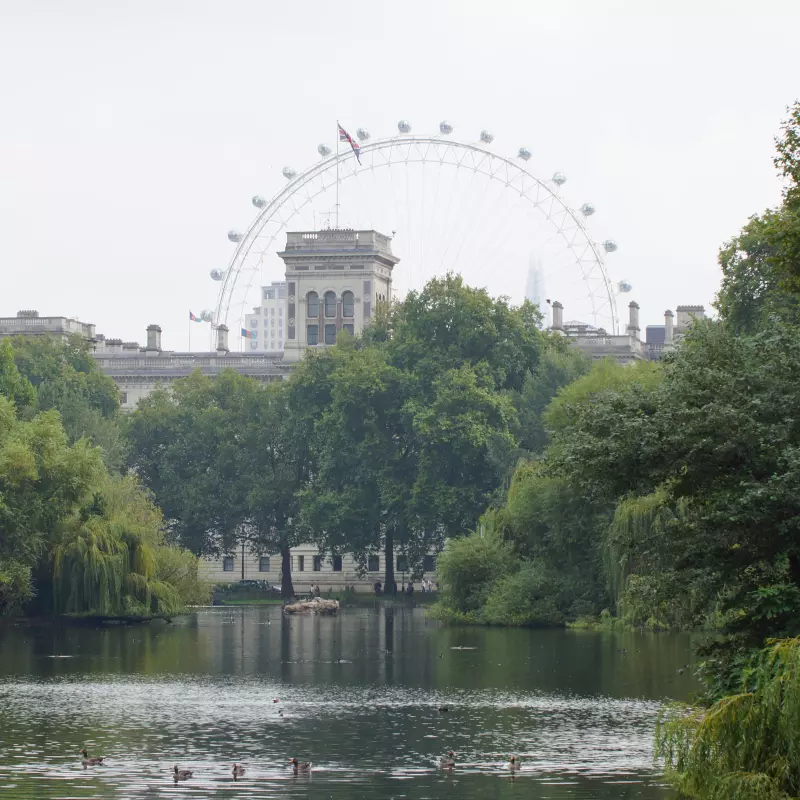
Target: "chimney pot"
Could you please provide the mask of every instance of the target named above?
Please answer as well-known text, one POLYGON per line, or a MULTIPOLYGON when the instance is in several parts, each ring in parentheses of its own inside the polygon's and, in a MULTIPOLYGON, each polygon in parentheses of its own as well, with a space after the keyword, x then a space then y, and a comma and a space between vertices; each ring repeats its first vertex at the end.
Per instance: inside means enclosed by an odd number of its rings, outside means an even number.
POLYGON ((672 310, 666 310, 664 315, 665 323, 665 344, 672 344, 674 336, 673 319, 674 316, 672 310))
POLYGON ((218 354, 224 354, 229 352, 228 341, 228 336, 229 328, 224 324, 220 324, 217 328, 217 345, 216 349, 218 354))
POLYGON ((559 301, 555 301, 552 303, 553 319, 552 330, 563 330, 563 306, 559 301))
POLYGON ((161 352, 161 337, 162 331, 161 327, 155 324, 152 324, 147 327, 147 344, 146 351, 150 351, 161 352))
POLYGON ((638 339, 640 330, 639 325, 639 304, 632 300, 629 304, 629 322, 626 328, 626 333, 631 336, 638 339))

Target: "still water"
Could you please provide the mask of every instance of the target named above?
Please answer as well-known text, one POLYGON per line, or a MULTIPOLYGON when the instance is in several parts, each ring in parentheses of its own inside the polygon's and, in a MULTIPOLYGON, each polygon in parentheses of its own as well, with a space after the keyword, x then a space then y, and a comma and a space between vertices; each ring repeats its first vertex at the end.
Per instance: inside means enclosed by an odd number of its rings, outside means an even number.
POLYGON ((651 744, 656 712, 664 698, 687 699, 696 688, 689 670, 677 673, 691 658, 688 636, 442 627, 427 619, 422 609, 346 609, 336 618, 283 616, 277 607, 205 609, 166 625, 99 629, 24 625, 0 628, 0 797, 7 798, 366 798, 375 800, 458 797, 467 800, 513 798, 664 800, 673 797, 652 766, 651 744), (295 777, 285 763, 293 756, 313 763, 312 775, 295 777), (78 750, 107 757, 105 766, 82 770, 78 750), (448 774, 437 769, 438 758, 449 750, 456 752, 457 769, 448 774), (196 774, 188 783, 174 784, 169 773, 175 764, 196 774), (505 765, 512 753, 522 760, 522 770, 512 777, 505 765), (246 776, 234 784, 230 770, 235 761, 246 765, 246 776))

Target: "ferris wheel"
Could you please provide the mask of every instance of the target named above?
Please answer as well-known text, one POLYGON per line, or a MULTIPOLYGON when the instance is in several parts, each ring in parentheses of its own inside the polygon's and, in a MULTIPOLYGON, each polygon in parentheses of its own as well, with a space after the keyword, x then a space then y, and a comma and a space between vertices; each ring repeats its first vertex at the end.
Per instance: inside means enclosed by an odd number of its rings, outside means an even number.
POLYGON ((542 309, 544 296, 562 301, 567 319, 576 319, 615 334, 618 329, 616 295, 631 290, 628 281, 612 282, 603 259, 618 248, 614 239, 594 240, 586 225, 597 209, 590 201, 573 208, 561 194, 568 177, 558 170, 545 180, 531 170, 532 151, 521 146, 513 158, 495 151, 493 133, 483 129, 475 141, 456 139, 450 122, 441 121, 437 135, 416 135, 408 121, 400 120, 395 136, 372 140, 367 129, 359 127, 355 134, 361 146, 358 156, 350 146, 318 145, 318 161, 300 172, 287 165, 281 172, 288 183, 269 199, 257 194, 251 199, 257 215, 245 230, 231 229, 227 238, 237 246, 226 269, 211 269, 210 276, 220 284, 215 310, 203 312, 205 318, 237 328, 257 299, 259 285, 283 278, 283 265, 278 256, 286 230, 309 231, 327 227, 374 229, 392 236, 392 250, 401 259, 394 272, 395 296, 420 287, 432 276, 458 271, 468 284, 486 288, 493 296, 504 295, 520 303, 535 274, 542 309))

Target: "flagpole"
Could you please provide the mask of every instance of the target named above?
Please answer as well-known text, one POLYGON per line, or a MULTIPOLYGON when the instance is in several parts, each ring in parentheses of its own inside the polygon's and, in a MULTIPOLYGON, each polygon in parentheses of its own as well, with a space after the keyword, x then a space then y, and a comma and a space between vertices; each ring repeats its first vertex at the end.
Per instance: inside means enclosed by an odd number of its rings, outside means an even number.
POLYGON ((191 313, 190 311, 189 323, 188 342, 189 340, 188 349, 190 353, 191 351, 191 330, 192 322, 191 317, 191 313))
POLYGON ((340 124, 337 119, 336 144, 336 227, 337 230, 339 227, 339 151, 340 137, 339 132, 340 124))

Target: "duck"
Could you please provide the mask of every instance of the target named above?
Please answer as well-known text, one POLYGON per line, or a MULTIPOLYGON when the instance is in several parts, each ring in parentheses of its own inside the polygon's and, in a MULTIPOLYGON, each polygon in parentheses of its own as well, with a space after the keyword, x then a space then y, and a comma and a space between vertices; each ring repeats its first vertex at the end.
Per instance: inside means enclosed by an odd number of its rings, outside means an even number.
POLYGON ((82 757, 81 763, 83 767, 86 768, 90 766, 102 765, 104 761, 104 757, 90 757, 86 749, 84 748, 79 752, 82 757))
POLYGON ((438 707, 438 711, 441 713, 445 713, 449 712, 449 706, 445 705, 438 707))
POLYGON ((439 762, 439 767, 442 769, 453 769, 455 766, 455 755, 453 751, 449 751, 446 757, 442 757, 439 762))
POLYGON ((186 780, 190 779, 193 775, 193 772, 190 770, 179 769, 177 765, 174 765, 173 776, 175 781, 186 780))
POLYGON ((235 763, 233 766, 232 772, 234 780, 245 775, 245 768, 241 765, 235 763))
POLYGON ((310 762, 299 762, 296 757, 290 760, 289 764, 293 766, 293 770, 295 775, 302 774, 306 774, 310 773, 312 765, 310 762))
POLYGON ((512 755, 509 762, 508 766, 511 772, 514 772, 520 770, 521 766, 517 760, 516 756, 512 755))

